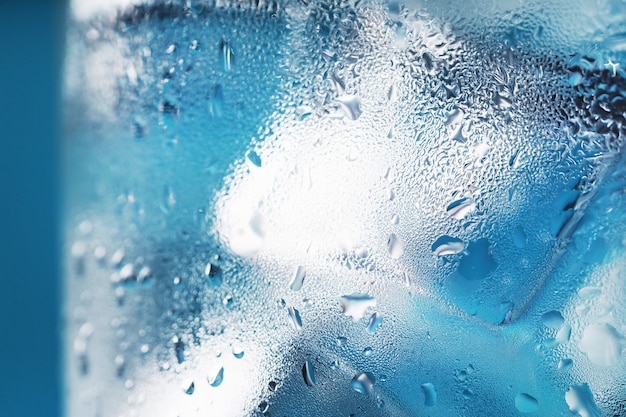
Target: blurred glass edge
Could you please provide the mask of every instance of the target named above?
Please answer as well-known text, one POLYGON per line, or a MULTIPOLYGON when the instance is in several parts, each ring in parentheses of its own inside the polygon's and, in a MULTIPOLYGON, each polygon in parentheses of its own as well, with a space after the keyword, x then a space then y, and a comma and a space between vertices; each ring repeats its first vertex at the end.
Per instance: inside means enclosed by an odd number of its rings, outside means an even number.
POLYGON ((2 278, 0 331, 2 335, 0 370, 0 402, 3 416, 53 417, 62 415, 61 336, 61 272, 58 260, 60 252, 59 213, 59 144, 61 113, 60 101, 64 29, 68 3, 64 0, 34 0, 27 2, 0 1, 0 40, 2 55, 0 70, 0 120, 2 144, 0 155, 3 191, 0 213, 2 220, 0 251, 2 264, 2 278))

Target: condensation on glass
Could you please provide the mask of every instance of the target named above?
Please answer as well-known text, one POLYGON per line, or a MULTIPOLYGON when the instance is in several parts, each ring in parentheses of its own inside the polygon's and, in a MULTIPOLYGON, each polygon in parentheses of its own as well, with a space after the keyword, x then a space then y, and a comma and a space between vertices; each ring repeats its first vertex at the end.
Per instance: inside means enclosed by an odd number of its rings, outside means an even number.
POLYGON ((623 156, 626 110, 626 5, 619 1, 496 2, 335 0, 107 2, 72 0, 69 11, 64 86, 65 373, 67 414, 71 417, 172 416, 516 416, 522 413, 544 416, 626 416, 626 169, 623 156))

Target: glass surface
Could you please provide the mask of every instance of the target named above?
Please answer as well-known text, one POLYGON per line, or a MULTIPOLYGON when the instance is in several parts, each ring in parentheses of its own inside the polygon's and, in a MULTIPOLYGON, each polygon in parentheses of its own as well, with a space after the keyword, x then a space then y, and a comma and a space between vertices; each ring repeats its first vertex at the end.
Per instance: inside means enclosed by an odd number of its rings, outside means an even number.
POLYGON ((67 409, 69 416, 500 416, 626 416, 626 168, 623 155, 626 107, 626 3, 619 1, 496 2, 492 1, 384 1, 368 0, 100 2, 74 0, 71 5, 65 63, 65 288, 67 409))

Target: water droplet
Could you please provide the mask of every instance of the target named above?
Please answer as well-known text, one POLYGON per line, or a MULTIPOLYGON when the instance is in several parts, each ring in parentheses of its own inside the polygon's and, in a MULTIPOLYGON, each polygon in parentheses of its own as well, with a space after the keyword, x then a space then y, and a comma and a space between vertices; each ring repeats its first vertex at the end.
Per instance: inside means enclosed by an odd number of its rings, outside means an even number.
POLYGON ((274 381, 270 381, 268 384, 268 388, 271 392, 275 392, 277 387, 277 383, 274 381))
POLYGON ((371 356, 373 352, 372 348, 368 346, 369 347, 365 347, 363 351, 363 355, 367 357, 371 356))
POLYGON ((434 385, 431 383, 425 383, 421 385, 422 390, 425 396, 424 405, 428 407, 432 407, 436 405, 437 398, 437 394, 434 385))
POLYGON ((337 346, 342 347, 346 346, 347 340, 347 339, 348 338, 341 336, 337 338, 336 341, 337 346))
POLYGON ((302 328, 302 322, 300 314, 298 310, 293 307, 288 307, 288 314, 290 321, 292 325, 295 330, 301 330, 302 328))
POLYGON ((591 391, 587 383, 583 383, 581 384, 575 384, 571 386, 565 394, 565 398, 570 410, 574 413, 578 413, 582 417, 602 417, 602 412, 595 402, 591 391))
POLYGON ((169 185, 164 187, 163 196, 163 203, 161 204, 161 208, 162 212, 166 214, 169 213, 176 203, 176 198, 172 189, 169 185))
POLYGON ((116 250, 112 256, 111 259, 111 265, 115 267, 117 267, 121 264, 123 259, 125 255, 124 249, 120 248, 121 249, 116 250))
POLYGON ((522 154, 519 149, 510 157, 509 161, 509 165, 512 169, 516 169, 520 167, 521 161, 520 162, 522 154))
POLYGON ((94 256, 96 260, 101 261, 105 258, 106 254, 106 248, 102 246, 99 246, 94 249, 94 256))
POLYGON ((151 270, 148 266, 143 266, 137 275, 137 282, 140 283, 144 282, 151 277, 151 270))
POLYGON ((148 344, 142 344, 140 348, 140 352, 143 354, 145 354, 149 352, 150 348, 148 344))
POLYGON ((571 336, 572 330, 571 326, 565 324, 560 328, 555 337, 555 340, 560 344, 569 342, 571 336))
POLYGON ((304 280, 306 276, 306 269, 302 266, 298 266, 295 271, 289 284, 290 289, 293 291, 298 291, 302 288, 304 280))
POLYGON ((460 220, 467 216, 470 213, 475 210, 476 206, 475 200, 471 198, 461 198, 454 201, 447 206, 446 211, 449 216, 455 219, 460 220))
POLYGON ((220 386, 223 381, 224 375, 224 369, 225 368, 221 367, 220 368, 211 372, 207 378, 208 383, 213 387, 217 387, 220 386))
POLYGON ((370 317, 367 327, 367 331, 371 334, 375 333, 378 328, 382 322, 383 318, 383 317, 378 315, 377 313, 373 313, 370 317))
POLYGON ((127 379, 124 383, 124 387, 128 390, 132 390, 130 389, 134 388, 134 381, 132 379, 127 379))
POLYGON ((175 336, 172 340, 174 344, 175 353, 178 363, 181 364, 184 362, 184 346, 183 342, 179 338, 175 336))
POLYGON ((497 265, 493 258, 488 240, 482 237, 475 242, 469 244, 467 251, 467 255, 462 258, 459 264, 458 271, 465 279, 472 280, 480 280, 488 276, 496 269, 497 265))
POLYGON ((527 238, 526 234, 524 230, 521 226, 517 226, 513 231, 513 240, 514 244, 518 249, 522 249, 526 247, 527 242, 527 238))
POLYGON ((206 264, 204 271, 205 276, 211 276, 212 273, 214 269, 214 266, 210 262, 206 264))
POLYGON ((125 282, 126 281, 134 280, 134 265, 131 263, 126 263, 121 269, 118 274, 119 281, 125 282))
POLYGON ((434 254, 438 256, 442 256, 458 254, 464 250, 465 245, 461 239, 460 239, 445 235, 440 237, 432 244, 431 249, 434 254))
POLYGON ((213 117, 221 117, 223 113, 224 107, 224 99, 223 90, 221 85, 217 84, 211 87, 207 93, 208 105, 209 114, 213 117))
POLYGON ((506 96, 499 93, 494 94, 494 100, 495 104, 503 108, 507 108, 511 107, 513 103, 511 98, 506 96))
POLYGON ((190 395, 194 393, 195 389, 195 385, 193 381, 191 381, 183 385, 183 391, 186 393, 184 394, 190 395))
POLYGON ((227 72, 231 71, 235 61, 235 56, 234 51, 231 46, 229 42, 223 38, 221 38, 219 46, 219 50, 220 62, 223 70, 227 72))
POLYGON ((375 298, 366 294, 354 293, 350 295, 345 295, 341 297, 340 302, 342 311, 344 315, 352 317, 354 321, 357 321, 363 317, 367 308, 376 306, 376 302, 375 298))
POLYGON ((71 251, 71 255, 75 258, 81 258, 85 255, 86 251, 86 246, 84 242, 75 242, 72 246, 71 251))
POLYGON ((602 292, 601 288, 597 287, 582 287, 578 292, 579 297, 584 300, 588 299, 592 299, 598 297, 602 292))
POLYGON ((170 44, 165 51, 166 54, 172 54, 176 49, 176 45, 174 44, 170 44))
POLYGON ((304 120, 311 115, 313 111, 312 107, 304 105, 297 107, 296 112, 297 115, 300 121, 304 120))
POLYGON ((515 405, 518 411, 522 413, 530 413, 534 412, 538 410, 538 403, 537 399, 530 395, 526 393, 518 393, 515 398, 515 405))
POLYGON ((623 349, 625 345, 625 338, 612 325, 605 323, 593 324, 586 327, 583 333, 583 337, 578 344, 579 349, 586 354, 590 361, 596 365, 605 367, 614 365, 618 363, 623 349))
POLYGON ((396 214, 394 214, 391 219, 391 224, 395 225, 399 224, 400 221, 400 217, 396 214))
POLYGON ((195 40, 192 40, 189 46, 189 50, 192 51, 198 51, 200 47, 200 44, 198 40, 194 39, 195 40))
POLYGON ((124 373, 125 359, 123 355, 117 355, 114 360, 116 368, 116 373, 118 377, 122 377, 123 373, 124 373))
POLYGON ((305 383, 309 386, 313 386, 316 382, 313 364, 308 359, 304 364, 302 369, 302 373, 305 383))
POLYGON ((463 111, 457 108, 455 108, 447 114, 445 124, 449 126, 458 124, 458 123, 462 122, 465 115, 463 111))
POLYGON ((261 413, 265 413, 268 411, 269 407, 269 405, 267 401, 262 401, 258 406, 258 408, 261 413))
POLYGON ((384 400, 379 396, 376 396, 376 405, 379 409, 383 407, 385 403, 384 404, 384 400))
POLYGON ((403 255, 404 251, 404 244, 401 239, 392 233, 388 239, 387 245, 388 251, 392 259, 398 259, 403 255))
POLYGON ((353 95, 341 95, 337 100, 342 110, 347 117, 352 120, 357 120, 362 113, 361 107, 361 103, 359 98, 353 95))
POLYGON ((233 298, 230 296, 226 296, 223 300, 223 305, 227 308, 231 308, 233 304, 233 298))
POLYGON ((552 310, 543 314, 541 317, 541 321, 544 326, 555 329, 560 327, 564 323, 564 319, 562 315, 559 311, 552 310))
POLYGON ((374 378, 370 373, 366 372, 361 372, 354 376, 351 382, 351 387, 357 392, 361 394, 369 394, 372 392, 374 384, 374 378))
POLYGON ((247 158, 253 166, 260 168, 262 165, 262 161, 259 155, 254 151, 251 150, 247 152, 246 156, 247 158))
POLYGON ((242 347, 238 345, 233 345, 232 348, 232 353, 235 358, 239 359, 243 358, 244 354, 244 351, 242 347))
POLYGON ((558 370, 564 372, 566 372, 572 369, 573 365, 573 360, 568 358, 564 358, 559 361, 558 366, 558 370))
POLYGON ((397 101, 398 95, 397 88, 395 84, 393 84, 389 87, 387 97, 390 103, 393 103, 397 101))

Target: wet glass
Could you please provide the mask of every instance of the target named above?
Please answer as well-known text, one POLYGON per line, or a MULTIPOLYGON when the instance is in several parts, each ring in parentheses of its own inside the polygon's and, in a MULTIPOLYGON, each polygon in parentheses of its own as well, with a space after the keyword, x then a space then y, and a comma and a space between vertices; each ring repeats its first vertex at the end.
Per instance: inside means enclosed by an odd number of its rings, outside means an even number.
POLYGON ((171 416, 459 416, 463 415, 626 416, 626 170, 623 154, 626 112, 626 22, 626 2, 566 0, 553 2, 327 0, 106 2, 73 0, 69 11, 64 76, 65 381, 67 414, 72 417, 171 416))

